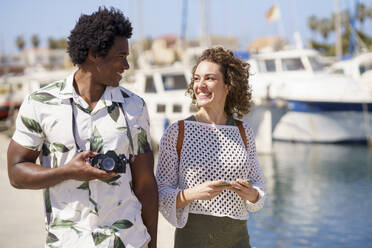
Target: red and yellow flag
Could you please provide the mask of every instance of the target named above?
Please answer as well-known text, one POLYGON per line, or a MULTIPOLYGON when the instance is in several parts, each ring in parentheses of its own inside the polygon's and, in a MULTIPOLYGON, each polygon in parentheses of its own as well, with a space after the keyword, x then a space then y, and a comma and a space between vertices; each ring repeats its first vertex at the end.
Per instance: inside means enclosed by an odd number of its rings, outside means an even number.
POLYGON ((278 6, 277 5, 273 5, 265 14, 266 19, 271 23, 272 22, 277 21, 280 17, 280 10, 278 6))

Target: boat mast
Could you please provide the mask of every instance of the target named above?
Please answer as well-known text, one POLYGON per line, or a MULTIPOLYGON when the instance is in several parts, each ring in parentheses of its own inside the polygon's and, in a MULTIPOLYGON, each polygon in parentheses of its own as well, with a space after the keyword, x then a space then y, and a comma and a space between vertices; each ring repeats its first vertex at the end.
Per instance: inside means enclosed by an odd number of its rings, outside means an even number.
POLYGON ((295 12, 296 8, 297 10, 294 0, 291 0, 290 5, 291 5, 290 9, 290 13, 292 26, 292 30, 293 34, 294 42, 296 49, 303 49, 303 43, 300 32, 299 32, 297 24, 297 20, 295 12))
POLYGON ((341 22, 340 5, 340 1, 338 0, 334 0, 335 16, 335 21, 336 39, 336 56, 337 60, 340 60, 342 57, 342 41, 341 26, 341 22))
POLYGON ((182 49, 186 49, 187 44, 186 43, 186 38, 187 24, 187 20, 188 4, 188 0, 183 0, 182 15, 181 33, 181 45, 182 49))
POLYGON ((208 33, 207 21, 206 6, 206 0, 200 0, 200 9, 201 27, 201 35, 200 46, 205 47, 210 47, 210 39, 208 33))
POLYGON ((143 30, 142 19, 143 21, 142 14, 142 0, 137 0, 137 31, 138 35, 139 49, 138 53, 141 54, 143 50, 143 30))

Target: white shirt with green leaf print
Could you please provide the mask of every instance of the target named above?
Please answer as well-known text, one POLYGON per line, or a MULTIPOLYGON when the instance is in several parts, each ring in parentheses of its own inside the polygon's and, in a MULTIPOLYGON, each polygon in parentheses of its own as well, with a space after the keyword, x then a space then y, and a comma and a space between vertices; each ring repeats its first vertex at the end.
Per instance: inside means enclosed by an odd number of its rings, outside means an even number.
MULTIPOLYGON (((19 111, 13 140, 19 144, 29 149, 41 151, 40 158, 42 166, 49 168, 55 168, 68 162, 75 156, 77 152, 72 129, 72 108, 70 102, 71 97, 75 104, 74 110, 76 121, 76 129, 75 133, 76 141, 81 149, 102 153, 113 150, 118 154, 125 154, 128 158, 130 151, 130 143, 128 138, 126 121, 118 103, 122 103, 127 114, 129 126, 133 138, 134 154, 141 154, 151 151, 148 114, 146 105, 142 98, 122 87, 107 87, 101 98, 93 110, 89 106, 75 91, 73 87, 73 74, 63 80, 52 83, 26 97, 19 111)), ((150 237, 142 221, 141 214, 141 204, 133 192, 131 171, 128 165, 125 173, 108 180, 93 180, 88 182, 73 180, 68 180, 49 188, 44 191, 47 237, 45 247, 140 247, 148 242, 150 237)))

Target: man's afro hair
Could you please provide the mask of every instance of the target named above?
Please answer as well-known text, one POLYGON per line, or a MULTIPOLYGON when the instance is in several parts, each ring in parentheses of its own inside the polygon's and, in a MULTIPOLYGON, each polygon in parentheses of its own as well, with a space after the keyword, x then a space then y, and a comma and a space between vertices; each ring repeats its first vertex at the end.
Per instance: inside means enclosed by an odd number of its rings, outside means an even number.
POLYGON ((95 12, 90 15, 81 15, 77 23, 68 38, 68 46, 67 51, 69 54, 74 65, 79 65, 84 63, 88 55, 90 49, 98 56, 105 57, 112 46, 114 42, 115 37, 124 37, 128 39, 132 36, 132 23, 125 17, 121 11, 112 7, 108 9, 105 7, 99 7, 98 11, 95 12))

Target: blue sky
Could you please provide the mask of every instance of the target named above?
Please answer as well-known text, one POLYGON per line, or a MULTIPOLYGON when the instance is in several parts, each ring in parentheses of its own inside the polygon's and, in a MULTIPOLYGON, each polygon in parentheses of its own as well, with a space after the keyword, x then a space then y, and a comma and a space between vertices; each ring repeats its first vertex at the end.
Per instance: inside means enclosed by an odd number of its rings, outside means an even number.
MULTIPOLYGON (((134 39, 138 39, 139 23, 142 23, 142 35, 154 38, 167 34, 181 35, 182 7, 183 0, 142 0, 142 21, 138 20, 138 2, 134 0, 91 0, 87 1, 79 0, 9 0, 0 2, 0 52, 11 53, 16 52, 15 40, 18 35, 23 35, 27 43, 25 47, 31 47, 30 37, 34 34, 38 34, 41 39, 41 46, 47 46, 47 37, 60 38, 67 37, 81 14, 91 13, 103 5, 108 7, 112 6, 121 9, 130 19, 134 26, 134 39)), ((319 18, 329 17, 334 10, 334 0, 206 0, 207 6, 207 21, 210 34, 223 35, 232 35, 238 37, 242 48, 249 42, 260 36, 281 34, 278 23, 269 23, 265 18, 265 12, 276 2, 280 8, 282 21, 286 37, 292 40, 294 30, 298 30, 305 41, 311 37, 311 33, 307 25, 308 16, 315 15, 319 18)), ((200 36, 200 6, 198 0, 188 0, 187 31, 186 35, 193 38, 200 36)), ((356 0, 340 0, 341 9, 350 8, 356 0)), ((368 20, 363 29, 372 35, 372 22, 368 20)), ((368 6, 372 6, 372 0, 358 0, 368 6)))

